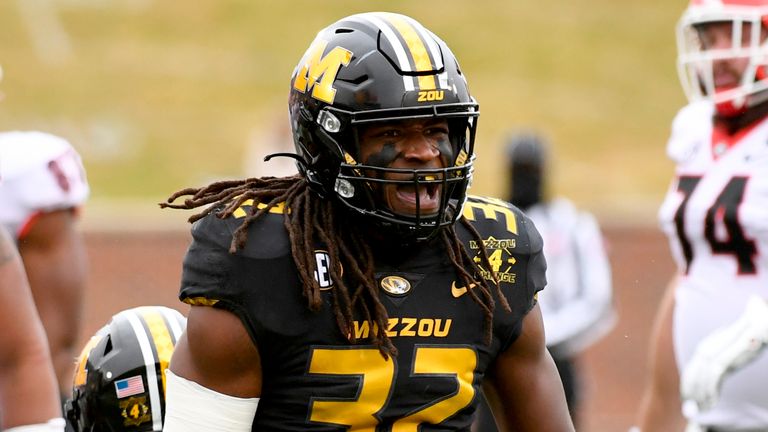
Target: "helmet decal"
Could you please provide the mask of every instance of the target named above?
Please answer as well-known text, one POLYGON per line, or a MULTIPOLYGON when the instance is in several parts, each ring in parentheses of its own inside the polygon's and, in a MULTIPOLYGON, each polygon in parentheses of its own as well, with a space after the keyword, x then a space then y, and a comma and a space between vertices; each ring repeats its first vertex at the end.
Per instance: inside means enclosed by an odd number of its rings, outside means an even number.
POLYGON ((137 375, 125 379, 119 380, 114 382, 117 398, 120 399, 135 395, 144 393, 145 389, 141 375, 137 375))
POLYGON ((341 66, 347 66, 352 58, 352 52, 344 48, 337 46, 325 55, 323 53, 328 43, 328 41, 317 38, 312 44, 305 55, 300 64, 302 68, 298 71, 294 84, 294 88, 303 93, 312 88, 312 97, 327 103, 332 104, 334 100, 336 92, 332 85, 338 73, 341 66))

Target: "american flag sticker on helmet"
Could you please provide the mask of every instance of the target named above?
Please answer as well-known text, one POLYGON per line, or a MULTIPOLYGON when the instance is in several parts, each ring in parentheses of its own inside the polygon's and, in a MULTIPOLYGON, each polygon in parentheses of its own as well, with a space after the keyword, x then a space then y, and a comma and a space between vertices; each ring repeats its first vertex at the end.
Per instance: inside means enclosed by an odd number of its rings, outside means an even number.
POLYGON ((123 398, 137 394, 144 393, 145 389, 141 376, 135 376, 126 379, 115 381, 116 392, 117 398, 123 398))

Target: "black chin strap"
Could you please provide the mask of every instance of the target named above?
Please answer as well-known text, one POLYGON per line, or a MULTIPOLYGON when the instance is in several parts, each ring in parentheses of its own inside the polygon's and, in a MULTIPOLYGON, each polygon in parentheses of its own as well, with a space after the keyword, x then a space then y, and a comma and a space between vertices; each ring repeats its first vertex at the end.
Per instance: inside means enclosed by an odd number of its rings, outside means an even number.
POLYGON ((297 161, 305 171, 308 167, 308 164, 306 160, 299 155, 294 153, 284 152, 275 153, 269 154, 262 159, 266 162, 270 161, 273 157, 285 157, 293 159, 297 161))
POLYGON ((267 154, 269 155, 265 156, 263 160, 266 162, 270 160, 275 157, 286 157, 294 159, 301 163, 303 164, 301 165, 306 165, 306 161, 299 155, 294 153, 286 152, 276 152, 278 153, 267 154))

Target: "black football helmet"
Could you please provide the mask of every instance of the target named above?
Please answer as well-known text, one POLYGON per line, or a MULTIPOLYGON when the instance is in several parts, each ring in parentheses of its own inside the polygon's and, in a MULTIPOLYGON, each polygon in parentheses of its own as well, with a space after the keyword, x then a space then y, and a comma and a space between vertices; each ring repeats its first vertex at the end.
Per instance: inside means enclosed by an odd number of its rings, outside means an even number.
POLYGON ((65 416, 70 428, 77 432, 128 432, 161 431, 165 405, 165 370, 168 366, 176 342, 186 327, 186 318, 175 310, 160 306, 147 306, 126 310, 113 316, 110 322, 96 333, 85 346, 77 362, 74 380, 73 397, 65 402, 65 416))
POLYGON ((507 151, 510 186, 509 191, 509 201, 516 206, 524 210, 544 200, 545 188, 545 178, 547 166, 547 149, 548 145, 544 137, 534 131, 523 131, 509 136, 507 140, 507 151))
POLYGON ((474 142, 479 112, 477 103, 470 95, 466 80, 452 52, 444 42, 412 18, 394 13, 363 13, 344 18, 322 30, 301 59, 292 76, 289 100, 289 111, 300 172, 321 196, 338 200, 355 213, 370 218, 382 228, 396 230, 400 239, 424 240, 432 236, 439 228, 453 223, 459 218, 473 174, 474 142), (358 127, 375 122, 442 117, 448 121, 452 155, 441 154, 448 163, 443 169, 398 169, 360 164, 359 160, 358 127), (438 213, 405 216, 394 213, 379 199, 377 186, 385 183, 436 188, 441 192, 438 213), (390 173, 397 173, 398 180, 389 180, 384 177, 390 173))

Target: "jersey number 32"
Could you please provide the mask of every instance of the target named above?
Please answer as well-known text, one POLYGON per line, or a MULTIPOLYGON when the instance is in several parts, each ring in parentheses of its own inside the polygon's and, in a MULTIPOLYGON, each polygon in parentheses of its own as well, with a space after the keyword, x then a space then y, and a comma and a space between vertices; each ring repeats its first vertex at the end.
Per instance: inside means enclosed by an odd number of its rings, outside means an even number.
MULTIPOLYGON (((377 348, 361 348, 327 349, 313 349, 309 370, 310 374, 357 376, 360 382, 356 400, 340 400, 336 397, 316 397, 312 403, 310 421, 350 426, 355 431, 375 431, 378 423, 377 414, 383 411, 388 400, 394 383, 397 366, 391 355, 385 360, 377 348)), ((454 377, 457 383, 457 391, 448 397, 438 401, 432 401, 427 405, 394 422, 391 428, 392 432, 417 432, 421 423, 439 424, 470 404, 476 393, 472 384, 478 355, 469 347, 417 346, 415 350, 411 376, 428 376, 454 377)))

